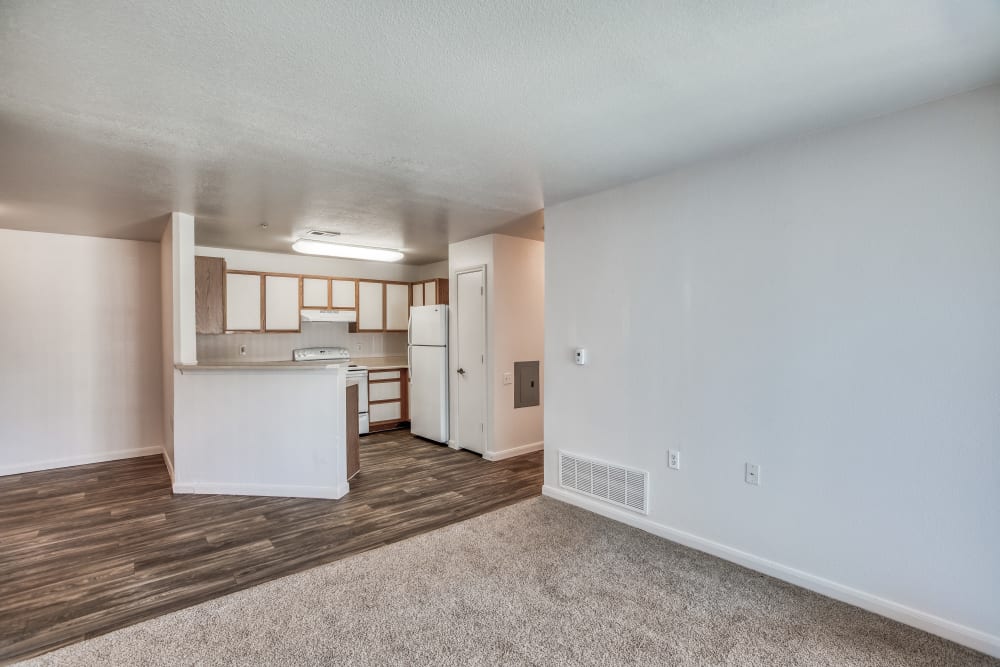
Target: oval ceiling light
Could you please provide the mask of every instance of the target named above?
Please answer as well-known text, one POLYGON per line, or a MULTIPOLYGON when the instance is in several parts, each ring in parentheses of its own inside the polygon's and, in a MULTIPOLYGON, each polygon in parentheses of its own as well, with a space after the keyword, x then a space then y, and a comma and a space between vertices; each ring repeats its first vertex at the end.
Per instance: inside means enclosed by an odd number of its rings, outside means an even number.
POLYGON ((399 261, 404 257, 403 253, 396 250, 361 246, 348 245, 303 239, 299 239, 292 244, 292 249, 298 253, 353 259, 389 262, 399 261))

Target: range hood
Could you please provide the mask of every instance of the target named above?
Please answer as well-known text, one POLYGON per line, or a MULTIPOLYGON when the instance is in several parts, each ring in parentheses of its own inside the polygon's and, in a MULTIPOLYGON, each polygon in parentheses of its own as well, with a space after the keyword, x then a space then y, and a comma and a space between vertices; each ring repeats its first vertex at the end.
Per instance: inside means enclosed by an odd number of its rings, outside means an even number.
POLYGON ((327 310, 303 309, 301 312, 301 320, 304 322, 346 322, 351 323, 356 322, 357 318, 356 310, 327 310))

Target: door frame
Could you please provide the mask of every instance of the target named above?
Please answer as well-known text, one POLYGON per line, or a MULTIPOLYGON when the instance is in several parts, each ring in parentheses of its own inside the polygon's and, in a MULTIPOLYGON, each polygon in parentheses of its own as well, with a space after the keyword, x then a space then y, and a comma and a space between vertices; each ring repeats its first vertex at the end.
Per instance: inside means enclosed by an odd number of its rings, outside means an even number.
MULTIPOLYGON (((483 402, 482 406, 483 424, 483 455, 490 451, 492 414, 488 408, 492 400, 492 363, 489 345, 490 341, 488 307, 488 268, 485 263, 461 268, 453 271, 450 285, 454 285, 453 307, 461 308, 458 297, 458 277, 462 274, 481 272, 483 287, 483 306, 482 310, 483 328, 483 402)), ((448 445, 454 449, 463 449, 457 439, 460 408, 459 392, 453 390, 449 383, 449 391, 455 402, 455 428, 451 429, 448 445)), ((449 318, 449 322, 454 322, 455 332, 455 363, 452 368, 457 372, 459 353, 459 331, 458 316, 454 315, 449 318)))

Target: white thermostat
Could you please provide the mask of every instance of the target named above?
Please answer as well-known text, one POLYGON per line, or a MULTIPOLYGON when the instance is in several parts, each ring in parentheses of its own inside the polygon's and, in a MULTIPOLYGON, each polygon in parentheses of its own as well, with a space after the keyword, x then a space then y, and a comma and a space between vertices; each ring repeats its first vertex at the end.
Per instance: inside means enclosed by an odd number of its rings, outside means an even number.
POLYGON ((583 348, 576 348, 575 351, 575 363, 578 365, 585 365, 586 361, 586 350, 583 348))

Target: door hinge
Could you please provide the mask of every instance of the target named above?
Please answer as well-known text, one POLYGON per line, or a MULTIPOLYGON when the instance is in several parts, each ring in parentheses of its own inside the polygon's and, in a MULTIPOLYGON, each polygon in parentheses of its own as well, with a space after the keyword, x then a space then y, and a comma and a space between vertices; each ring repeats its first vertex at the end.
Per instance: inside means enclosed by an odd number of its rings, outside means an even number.
POLYGON ((482 287, 481 286, 480 291, 481 295, 485 294, 484 293, 484 288, 482 287))
POLYGON ((484 430, 484 426, 481 422, 481 432, 485 431, 484 430))

